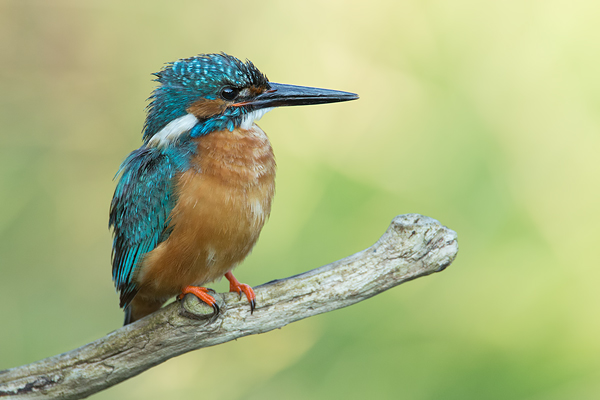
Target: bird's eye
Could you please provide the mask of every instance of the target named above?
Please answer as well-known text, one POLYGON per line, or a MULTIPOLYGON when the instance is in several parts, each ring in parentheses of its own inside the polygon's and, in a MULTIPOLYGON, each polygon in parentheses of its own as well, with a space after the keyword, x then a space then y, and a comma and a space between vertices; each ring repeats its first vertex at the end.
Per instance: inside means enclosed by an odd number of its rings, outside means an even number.
POLYGON ((239 93, 239 89, 228 87, 226 87, 221 90, 221 97, 226 100, 230 101, 235 99, 238 95, 239 93))

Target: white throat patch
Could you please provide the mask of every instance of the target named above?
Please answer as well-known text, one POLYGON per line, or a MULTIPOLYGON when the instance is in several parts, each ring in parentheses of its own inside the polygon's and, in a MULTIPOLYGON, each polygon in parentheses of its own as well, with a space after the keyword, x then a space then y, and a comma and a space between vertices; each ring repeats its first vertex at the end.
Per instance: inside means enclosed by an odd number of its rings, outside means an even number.
POLYGON ((182 134, 189 131, 198 123, 198 119, 193 115, 189 113, 170 122, 158 132, 152 136, 148 143, 149 146, 161 148, 167 147, 170 143, 174 141, 182 134))
POLYGON ((262 109, 256 110, 249 113, 244 116, 240 125, 240 128, 246 130, 250 129, 254 123, 254 121, 260 120, 265 114, 273 109, 274 108, 264 108, 262 109))

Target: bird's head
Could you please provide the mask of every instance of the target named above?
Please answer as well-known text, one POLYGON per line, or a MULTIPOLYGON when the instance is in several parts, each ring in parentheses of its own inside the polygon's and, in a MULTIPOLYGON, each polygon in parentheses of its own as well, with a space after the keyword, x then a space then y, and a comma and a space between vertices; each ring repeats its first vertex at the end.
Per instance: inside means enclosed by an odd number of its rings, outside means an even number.
POLYGON ((168 64, 159 72, 155 74, 160 85, 152 93, 143 134, 145 142, 150 146, 165 147, 171 143, 183 138, 198 137, 216 131, 227 129, 232 131, 237 127, 247 129, 273 107, 329 103, 358 99, 357 95, 346 92, 273 83, 249 61, 243 62, 232 56, 220 52, 220 54, 206 54, 181 60, 168 64))

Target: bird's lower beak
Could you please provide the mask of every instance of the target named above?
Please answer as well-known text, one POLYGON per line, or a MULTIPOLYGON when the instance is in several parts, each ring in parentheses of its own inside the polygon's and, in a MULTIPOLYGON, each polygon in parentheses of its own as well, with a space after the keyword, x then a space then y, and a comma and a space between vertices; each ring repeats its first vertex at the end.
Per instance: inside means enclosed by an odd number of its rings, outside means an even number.
POLYGON ((247 105, 257 109, 273 107, 307 105, 340 102, 358 99, 359 97, 357 94, 341 91, 317 88, 275 83, 270 83, 270 89, 250 100, 242 103, 234 104, 237 105, 247 105))

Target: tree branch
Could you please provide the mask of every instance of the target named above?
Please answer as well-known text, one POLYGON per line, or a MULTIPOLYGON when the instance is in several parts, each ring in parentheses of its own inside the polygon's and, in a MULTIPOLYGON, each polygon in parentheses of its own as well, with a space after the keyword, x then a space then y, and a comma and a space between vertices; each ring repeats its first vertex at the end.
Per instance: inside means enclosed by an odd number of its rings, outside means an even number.
POLYGON ((245 298, 239 300, 237 294, 229 293, 214 295, 222 310, 218 316, 214 316, 211 308, 188 294, 182 302, 176 302, 141 320, 117 330, 100 339, 74 350, 27 365, 0 371, 0 397, 27 399, 49 398, 80 399, 117 384, 173 357, 197 349, 224 343, 244 336, 267 332, 304 318, 348 306, 373 296, 404 282, 445 269, 455 259, 458 249, 456 233, 431 218, 414 214, 397 216, 381 239, 369 248, 346 258, 296 276, 270 282, 255 288, 258 308, 252 316, 245 298))

